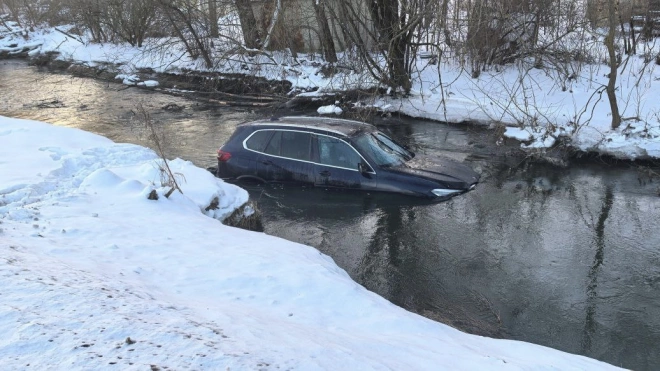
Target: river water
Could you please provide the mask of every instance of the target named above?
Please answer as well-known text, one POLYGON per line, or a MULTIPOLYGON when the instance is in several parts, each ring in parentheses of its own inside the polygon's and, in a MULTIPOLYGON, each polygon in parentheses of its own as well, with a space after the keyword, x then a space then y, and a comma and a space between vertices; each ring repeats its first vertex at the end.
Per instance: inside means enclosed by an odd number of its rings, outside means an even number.
MULTIPOLYGON (((329 255, 359 283, 400 306, 471 333, 527 341, 595 358, 626 368, 649 370, 660 368, 660 179, 649 175, 660 170, 631 165, 582 162, 563 169, 540 165, 518 165, 520 158, 508 156, 507 150, 496 146, 479 130, 409 119, 379 119, 377 124, 422 154, 449 156, 469 164, 483 175, 476 190, 443 203, 431 204, 412 199, 385 195, 349 194, 310 189, 247 188, 263 213, 264 232, 313 246, 329 255)), ((42 72, 19 61, 0 61, 0 115, 40 120, 102 134, 114 140, 145 144, 144 137, 133 119, 137 104, 143 104, 155 122, 162 124, 170 139, 167 145, 169 156, 187 159, 202 167, 214 166, 214 152, 228 137, 237 123, 270 114, 243 108, 210 107, 190 100, 94 80, 42 72)))

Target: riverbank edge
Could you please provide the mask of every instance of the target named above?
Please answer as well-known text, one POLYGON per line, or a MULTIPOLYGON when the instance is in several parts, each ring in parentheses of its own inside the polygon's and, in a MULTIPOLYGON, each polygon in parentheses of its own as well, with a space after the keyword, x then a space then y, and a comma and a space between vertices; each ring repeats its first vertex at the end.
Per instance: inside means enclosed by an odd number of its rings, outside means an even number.
MULTIPOLYGON (((217 72, 185 71, 178 73, 167 73, 157 72, 151 69, 139 69, 135 74, 140 81, 154 80, 158 81, 158 86, 140 85, 125 85, 126 89, 135 88, 188 98, 209 105, 243 107, 265 112, 282 111, 294 112, 315 110, 324 105, 338 105, 343 111, 343 118, 365 121, 365 116, 384 115, 392 115, 483 129, 489 132, 494 142, 517 143, 521 157, 527 161, 561 167, 566 167, 576 160, 615 163, 629 163, 644 166, 660 166, 659 158, 647 155, 641 155, 634 158, 626 158, 598 148, 583 149, 578 146, 568 137, 558 137, 553 147, 541 148, 526 147, 534 140, 525 141, 504 136, 506 128, 515 126, 502 123, 491 123, 476 121, 446 122, 410 115, 400 111, 386 111, 371 105, 357 104, 367 98, 387 94, 382 88, 369 91, 352 90, 336 91, 317 95, 301 94, 310 92, 292 90, 292 84, 285 80, 274 80, 243 74, 229 74, 217 72)), ((94 67, 78 61, 61 59, 58 52, 53 51, 34 53, 35 49, 24 48, 13 53, 0 53, 0 59, 24 59, 30 65, 56 73, 67 73, 73 76, 97 79, 103 81, 121 84, 116 78, 121 72, 121 64, 105 63, 96 63, 94 67)))

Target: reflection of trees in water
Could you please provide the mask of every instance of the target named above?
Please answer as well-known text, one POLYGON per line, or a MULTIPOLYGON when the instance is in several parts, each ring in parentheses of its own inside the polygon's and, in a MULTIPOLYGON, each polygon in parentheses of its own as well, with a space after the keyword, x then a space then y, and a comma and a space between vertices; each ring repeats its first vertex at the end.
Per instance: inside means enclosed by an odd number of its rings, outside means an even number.
POLYGON ((413 126, 409 123, 400 120, 388 119, 390 120, 384 121, 385 125, 377 123, 378 128, 382 131, 389 135, 398 142, 403 145, 409 147, 413 149, 417 148, 414 138, 413 133, 414 133, 413 126), (392 122, 396 122, 393 125, 392 122))
MULTIPOLYGON (((444 203, 436 206, 381 208, 378 212, 377 219, 358 269, 357 280, 373 291, 383 296, 395 304, 434 320, 447 324, 467 332, 488 336, 500 337, 502 328, 497 310, 486 296, 468 284, 455 281, 455 278, 467 274, 464 269, 482 271, 490 258, 487 254, 479 254, 468 261, 460 260, 453 256, 442 254, 441 261, 436 261, 441 247, 433 245, 429 249, 428 243, 434 244, 440 236, 429 225, 434 219, 427 216, 441 212, 449 214, 458 213, 461 207, 456 207, 456 203, 444 203)), ((453 245, 446 247, 450 250, 460 247, 453 245)))
POLYGON ((357 280, 371 290, 386 298, 395 304, 417 313, 424 314, 419 302, 428 299, 428 294, 423 291, 429 288, 435 291, 439 289, 435 283, 431 286, 427 285, 429 277, 425 275, 423 246, 419 246, 421 242, 416 232, 421 222, 417 214, 421 209, 417 207, 383 207, 378 211, 377 220, 358 268, 357 280))
POLYGON ((650 251, 645 245, 636 245, 645 241, 652 243, 658 239, 649 236, 652 224, 648 222, 656 213, 646 213, 639 208, 644 206, 643 199, 636 196, 625 191, 618 191, 618 184, 611 179, 604 178, 600 183, 593 183, 592 177, 585 177, 588 181, 584 187, 573 186, 568 189, 575 221, 587 227, 592 234, 591 241, 582 246, 574 246, 576 253, 585 257, 584 263, 574 262, 583 268, 584 280, 577 281, 575 285, 584 295, 583 309, 580 329, 578 351, 583 354, 597 357, 606 361, 625 360, 623 366, 644 369, 644 365, 652 365, 657 356, 650 352, 643 353, 657 336, 653 335, 658 322, 652 319, 658 308, 652 309, 655 296, 645 297, 647 291, 643 281, 653 263, 647 260, 650 251), (644 306, 649 309, 639 311, 644 306))
POLYGON ((598 297, 597 293, 598 275, 601 266, 603 262, 605 247, 605 224, 610 214, 613 202, 613 193, 612 188, 609 184, 605 189, 605 193, 595 230, 595 244, 596 250, 593 262, 588 273, 587 300, 586 316, 582 342, 582 351, 587 352, 591 350, 592 342, 592 337, 596 334, 597 324, 595 319, 596 307, 598 297))
POLYGON ((401 254, 402 250, 409 250, 406 246, 402 246, 402 240, 400 234, 404 233, 404 214, 402 208, 382 208, 377 218, 377 223, 359 266, 359 281, 366 285, 368 289, 372 290, 394 301, 400 297, 402 280, 401 265, 406 256, 401 254))

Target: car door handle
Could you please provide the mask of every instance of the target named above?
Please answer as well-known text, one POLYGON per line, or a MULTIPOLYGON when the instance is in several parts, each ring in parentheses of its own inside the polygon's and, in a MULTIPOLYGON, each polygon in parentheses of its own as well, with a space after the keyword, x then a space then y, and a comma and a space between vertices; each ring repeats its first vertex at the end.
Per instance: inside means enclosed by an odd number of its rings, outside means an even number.
POLYGON ((319 174, 324 177, 326 177, 330 176, 330 172, 326 170, 322 171, 319 174))
POLYGON ((273 164, 272 161, 268 160, 262 160, 261 163, 265 165, 271 165, 273 164))

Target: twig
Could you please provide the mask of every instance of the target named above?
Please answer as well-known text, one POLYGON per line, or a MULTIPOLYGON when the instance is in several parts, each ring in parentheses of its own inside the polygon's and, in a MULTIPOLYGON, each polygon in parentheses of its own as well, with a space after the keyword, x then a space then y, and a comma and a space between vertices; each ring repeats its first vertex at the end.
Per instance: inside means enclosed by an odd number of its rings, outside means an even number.
POLYGON ((170 168, 165 154, 160 135, 156 131, 153 121, 151 119, 149 114, 140 102, 137 106, 138 113, 145 127, 149 134, 149 139, 155 147, 157 153, 162 161, 162 165, 158 165, 166 177, 163 182, 170 186, 170 190, 164 195, 167 199, 177 189, 182 195, 183 193, 176 180, 175 175, 170 168))
POLYGON ((64 31, 60 30, 59 28, 55 27, 54 29, 59 32, 81 43, 82 44, 86 44, 80 38, 73 35, 64 31))

